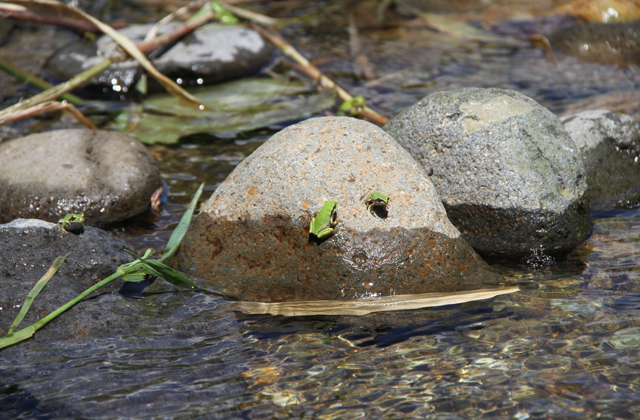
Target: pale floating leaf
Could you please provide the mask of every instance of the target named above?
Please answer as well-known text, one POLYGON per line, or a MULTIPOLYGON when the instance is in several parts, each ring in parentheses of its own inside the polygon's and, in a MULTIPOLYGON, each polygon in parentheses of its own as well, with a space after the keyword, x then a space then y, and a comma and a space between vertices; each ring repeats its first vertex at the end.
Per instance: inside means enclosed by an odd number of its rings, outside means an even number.
POLYGON ((329 315, 365 315, 375 312, 408 310, 449 305, 487 299, 503 294, 513 293, 519 291, 519 287, 507 287, 499 289, 486 289, 446 293, 431 293, 408 295, 400 295, 345 301, 334 300, 266 303, 241 301, 230 303, 230 309, 248 314, 265 314, 291 316, 329 315))

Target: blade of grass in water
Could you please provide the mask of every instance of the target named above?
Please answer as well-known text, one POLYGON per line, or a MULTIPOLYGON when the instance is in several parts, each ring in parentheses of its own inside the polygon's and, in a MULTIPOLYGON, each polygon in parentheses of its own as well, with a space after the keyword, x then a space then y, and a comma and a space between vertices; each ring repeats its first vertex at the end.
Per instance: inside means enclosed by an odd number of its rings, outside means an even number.
POLYGON ((137 259, 140 264, 153 275, 178 286, 184 286, 193 288, 197 288, 197 286, 185 277, 173 269, 161 262, 156 260, 146 259, 142 259, 135 254, 127 251, 131 255, 137 259))
POLYGON ((178 225, 174 230, 166 246, 160 261, 166 264, 168 264, 173 256, 177 251, 180 244, 188 228, 197 203, 203 191, 204 183, 202 183, 194 195, 189 206, 183 215, 178 225))
POLYGON ((0 349, 24 340, 33 336, 35 332, 51 321, 94 291, 100 288, 114 280, 120 277, 125 273, 119 271, 86 290, 75 298, 65 304, 39 321, 30 326, 16 332, 0 338, 0 349))
POLYGON ((21 309, 10 327, 7 335, 11 335, 26 315, 34 300, 47 283, 57 271, 69 254, 57 258, 49 269, 41 279, 36 284, 30 292, 25 300, 21 309))
POLYGON ((114 280, 121 277, 127 278, 133 281, 141 281, 143 274, 150 274, 163 279, 175 285, 196 288, 197 286, 185 277, 165 264, 176 252, 189 224, 197 202, 202 192, 204 185, 203 183, 194 196, 188 208, 176 229, 169 240, 172 246, 165 254, 161 260, 146 260, 152 251, 148 249, 143 257, 131 254, 137 259, 133 262, 124 264, 119 267, 115 273, 96 284, 45 317, 32 325, 15 332, 13 331, 24 317, 32 302, 49 279, 54 275, 66 256, 58 258, 50 269, 45 275, 47 281, 40 280, 29 294, 30 300, 28 304, 26 300, 21 311, 11 327, 9 334, 0 338, 0 349, 16 344, 33 336, 35 332, 93 292, 99 289, 114 280))

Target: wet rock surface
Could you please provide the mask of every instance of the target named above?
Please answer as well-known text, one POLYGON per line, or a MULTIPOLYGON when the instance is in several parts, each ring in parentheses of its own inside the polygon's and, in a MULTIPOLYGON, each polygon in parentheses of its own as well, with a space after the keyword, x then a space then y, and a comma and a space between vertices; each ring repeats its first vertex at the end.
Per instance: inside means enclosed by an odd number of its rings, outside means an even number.
MULTIPOLYGON (((70 253, 65 261, 37 297, 18 329, 26 327, 41 319, 101 280, 114 273, 120 265, 131 261, 132 257, 125 252, 125 243, 96 228, 86 227, 84 233, 76 235, 63 230, 55 224, 36 219, 19 219, 7 224, 0 225, 0 328, 0 336, 5 335, 28 294, 40 278, 46 273, 57 257, 70 253)), ((133 328, 128 317, 141 309, 116 294, 124 281, 116 280, 73 307, 38 331, 34 342, 79 339, 114 335, 118 330, 133 328)))
POLYGON ((0 222, 6 223, 17 218, 39 218, 54 222, 68 213, 84 213, 88 224, 109 223, 124 220, 148 210, 153 192, 162 185, 159 171, 151 155, 139 141, 126 135, 112 132, 75 129, 52 131, 28 136, 0 144, 0 222))
MULTIPOLYGON (((247 28, 210 24, 186 36, 170 49, 152 62, 161 73, 185 86, 193 86, 204 85, 257 72, 272 59, 272 50, 258 33, 247 28)), ((87 41, 71 43, 56 53, 47 63, 46 70, 51 77, 60 80, 67 80, 96 64, 112 54, 117 45, 109 36, 103 36, 95 43, 87 41)), ((82 89, 89 96, 108 96, 125 99, 141 75, 139 64, 134 60, 126 60, 113 65, 103 73, 93 78, 90 84, 82 89)), ((153 25, 133 25, 118 31, 136 43, 141 43, 153 25)), ((149 93, 162 91, 161 86, 150 77, 148 88, 149 93)), ((180 26, 177 22, 161 26, 160 34, 168 33, 180 26)))
POLYGON ((604 110, 596 110, 582 112, 578 114, 561 118, 566 130, 575 143, 581 155, 586 168, 590 202, 591 208, 609 208, 613 206, 636 208, 640 205, 640 165, 638 161, 640 153, 640 127, 637 121, 627 115, 604 110))
POLYGON ((450 220, 477 251, 490 256, 513 256, 529 254, 534 249, 550 252, 558 252, 568 250, 583 240, 589 232, 589 212, 585 169, 572 142, 557 117, 533 100, 517 92, 500 89, 465 88, 460 90, 436 93, 426 97, 393 119, 384 128, 417 159, 431 175, 430 179, 437 188, 450 220))
POLYGON ((604 64, 613 64, 627 66, 634 64, 640 64, 640 51, 638 47, 640 40, 640 22, 625 22, 623 23, 591 23, 574 25, 560 30, 549 37, 549 41, 555 50, 576 56, 582 61, 597 62, 604 64))
POLYGON ((179 267, 191 275, 200 278, 227 296, 242 300, 257 301, 347 300, 365 297, 413 293, 442 292, 477 289, 503 278, 488 268, 448 220, 438 196, 424 169, 386 133, 369 123, 351 118, 328 117, 312 119, 285 129, 275 135, 239 165, 218 188, 192 223, 180 250, 179 267), (338 223, 332 236, 320 242, 308 233, 310 220, 328 199, 337 202, 338 223), (375 190, 391 197, 385 218, 370 213, 364 202, 368 194, 375 190))

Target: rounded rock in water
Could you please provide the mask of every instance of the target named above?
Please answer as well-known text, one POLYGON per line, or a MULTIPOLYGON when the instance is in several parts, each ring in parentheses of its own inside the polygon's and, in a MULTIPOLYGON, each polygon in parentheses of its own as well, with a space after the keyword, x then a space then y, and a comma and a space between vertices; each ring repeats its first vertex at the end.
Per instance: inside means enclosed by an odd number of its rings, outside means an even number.
POLYGON ((312 119, 287 128, 276 134, 237 167, 219 187, 192 222, 183 242, 179 256, 179 267, 194 277, 199 277, 227 296, 242 300, 272 302, 318 300, 348 300, 372 296, 473 290, 503 279, 481 260, 449 221, 436 191, 423 168, 388 134, 368 122, 346 117, 328 117, 312 119), (331 236, 319 240, 309 233, 310 222, 327 200, 337 202, 337 223, 331 236), (373 190, 390 197, 385 217, 369 212, 366 199, 373 190))
POLYGON ((67 213, 83 213, 88 224, 118 222, 149 210, 151 196, 162 184, 158 168, 152 156, 138 140, 121 133, 80 129, 68 129, 30 135, 0 144, 0 223, 8 222, 17 218, 36 218, 56 222, 67 213))
POLYGON ((500 89, 465 88, 457 91, 439 92, 426 97, 390 121, 384 128, 419 161, 428 172, 439 193, 451 221, 474 248, 482 254, 494 256, 525 255, 535 248, 549 253, 567 251, 582 241, 590 230, 586 172, 575 145, 569 137, 557 117, 533 100, 517 92, 500 89))
MULTIPOLYGON (((257 32, 245 27, 210 24, 202 27, 183 38, 167 51, 152 61, 158 71, 185 87, 206 85, 244 76, 257 72, 272 60, 272 50, 266 42, 257 32)), ((105 35, 96 42, 84 41, 74 41, 58 51, 50 58, 44 71, 55 80, 67 80, 112 56, 119 45, 109 37, 105 35)), ((108 70, 96 76, 78 92, 91 97, 103 98, 108 97, 124 99, 129 97, 141 75, 140 67, 136 60, 130 59, 113 64, 108 70)), ((133 25, 117 31, 136 43, 141 43, 154 24, 133 25)), ((148 77, 148 93, 165 92, 154 78, 148 77)), ((177 23, 168 23, 160 28, 159 35, 167 34, 181 26, 177 23)))
POLYGON ((561 118, 565 128, 575 143, 586 167, 589 190, 590 208, 610 208, 614 206, 625 208, 638 208, 640 204, 640 167, 638 162, 640 154, 640 126, 636 120, 625 114, 603 110, 592 110, 561 118))

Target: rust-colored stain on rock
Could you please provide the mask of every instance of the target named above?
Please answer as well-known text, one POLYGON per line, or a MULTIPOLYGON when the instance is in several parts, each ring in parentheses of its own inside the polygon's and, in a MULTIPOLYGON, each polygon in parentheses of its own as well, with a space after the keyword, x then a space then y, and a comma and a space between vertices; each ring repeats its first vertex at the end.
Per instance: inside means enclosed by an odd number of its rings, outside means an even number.
POLYGON ((248 187, 245 192, 245 195, 247 199, 251 199, 257 195, 258 195, 259 191, 255 186, 250 186, 252 187, 248 187))
POLYGON ((179 259, 180 268, 191 275, 202 279, 229 297, 241 300, 271 302, 317 300, 348 300, 367 296, 471 290, 501 282, 504 278, 482 261, 462 238, 453 239, 427 229, 396 229, 390 232, 368 232, 366 246, 362 239, 347 229, 339 230, 327 240, 316 242, 311 241, 306 226, 309 222, 304 218, 293 220, 281 215, 266 217, 258 222, 213 221, 208 214, 198 214, 192 222, 192 226, 183 241, 179 259), (207 242, 199 241, 199 232, 207 231, 207 242), (411 246, 417 242, 434 246, 411 246))

